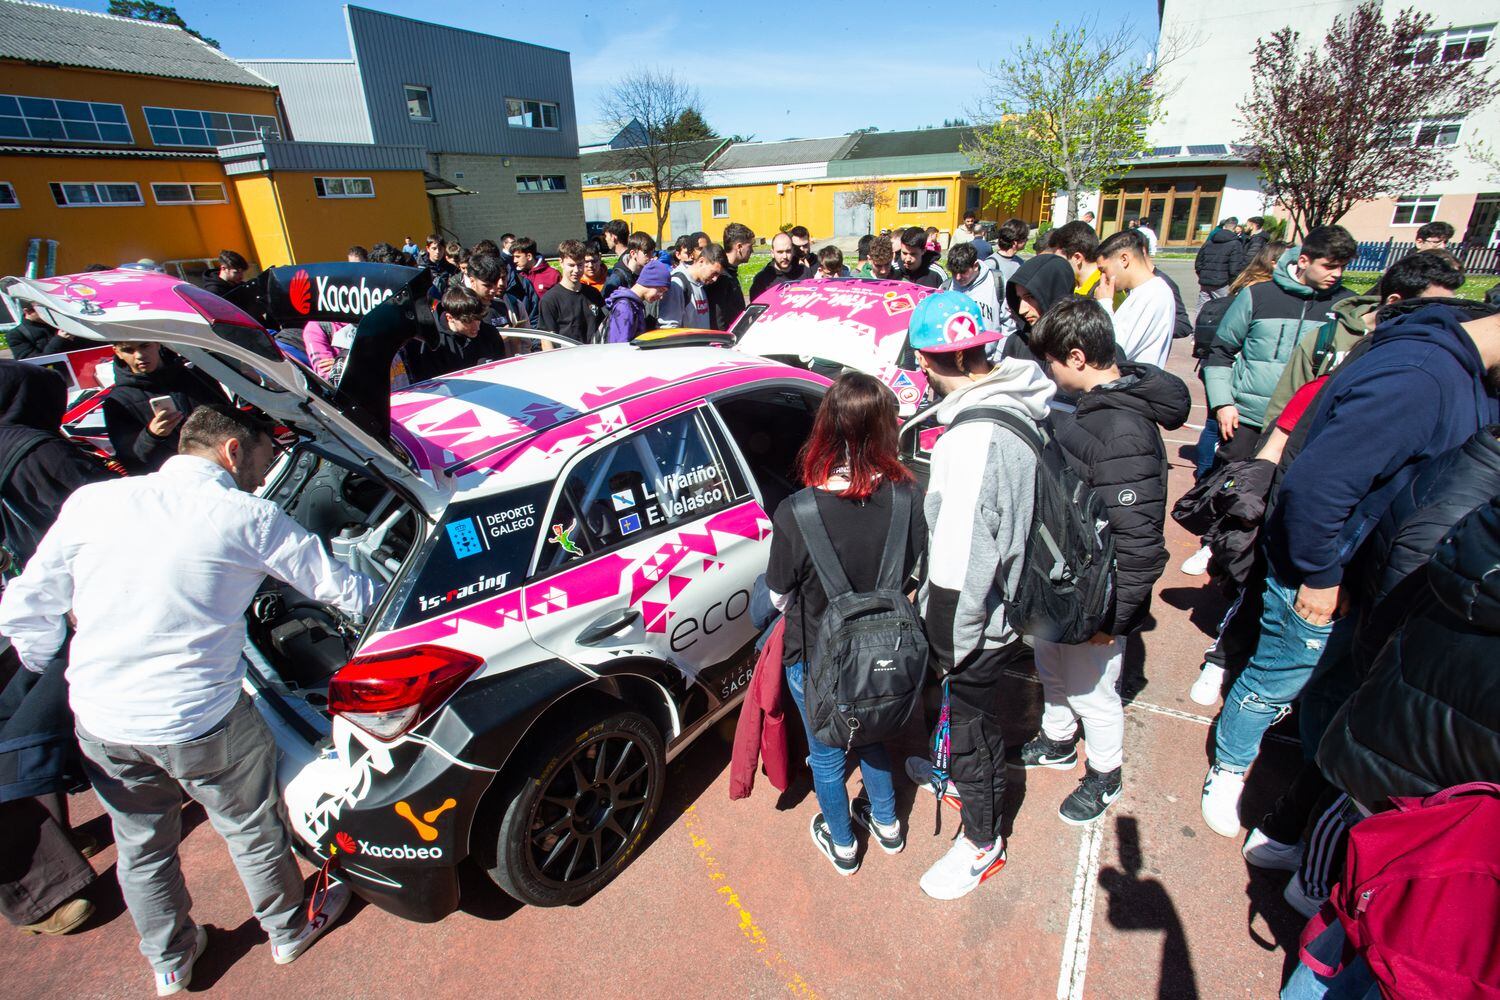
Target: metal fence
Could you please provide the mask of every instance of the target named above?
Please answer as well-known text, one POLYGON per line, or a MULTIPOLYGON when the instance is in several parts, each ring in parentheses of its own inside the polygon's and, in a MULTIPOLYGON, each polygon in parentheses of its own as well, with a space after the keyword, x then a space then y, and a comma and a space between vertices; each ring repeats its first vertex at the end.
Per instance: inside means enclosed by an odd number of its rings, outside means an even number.
MULTIPOLYGON (((1388 265, 1415 251, 1415 242, 1397 242, 1392 239, 1382 242, 1359 242, 1357 255, 1349 270, 1358 271, 1383 272, 1388 265)), ((1458 258, 1468 275, 1500 275, 1500 248, 1452 243, 1445 248, 1458 258)))

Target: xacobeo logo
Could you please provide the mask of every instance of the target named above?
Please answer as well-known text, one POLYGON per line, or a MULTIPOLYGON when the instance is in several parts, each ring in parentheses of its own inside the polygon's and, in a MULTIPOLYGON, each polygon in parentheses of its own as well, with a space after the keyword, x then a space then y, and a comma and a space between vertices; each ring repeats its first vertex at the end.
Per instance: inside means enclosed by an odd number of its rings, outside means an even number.
POLYGON ((307 271, 299 268, 294 274, 289 285, 288 294, 291 305, 301 314, 306 315, 310 314, 312 303, 312 284, 307 271))

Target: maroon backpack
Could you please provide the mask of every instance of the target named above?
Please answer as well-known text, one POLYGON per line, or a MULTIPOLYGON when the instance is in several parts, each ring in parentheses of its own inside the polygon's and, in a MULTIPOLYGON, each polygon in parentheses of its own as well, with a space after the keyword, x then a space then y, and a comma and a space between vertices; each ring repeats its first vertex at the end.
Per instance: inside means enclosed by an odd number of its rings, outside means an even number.
POLYGON ((1500 784, 1475 782, 1452 787, 1425 798, 1391 798, 1394 809, 1368 818, 1351 829, 1343 878, 1301 936, 1302 962, 1321 976, 1335 976, 1357 952, 1367 960, 1384 997, 1417 1000, 1500 1000, 1500 837, 1500 784), (1347 935, 1343 955, 1328 957, 1316 940, 1337 921, 1347 935))

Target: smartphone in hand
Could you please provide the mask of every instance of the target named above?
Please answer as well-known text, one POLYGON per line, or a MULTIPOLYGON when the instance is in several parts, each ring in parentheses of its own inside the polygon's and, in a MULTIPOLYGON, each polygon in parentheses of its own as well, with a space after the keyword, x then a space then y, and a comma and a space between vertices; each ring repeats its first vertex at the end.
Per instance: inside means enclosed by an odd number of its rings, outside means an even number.
POLYGON ((150 398, 149 403, 154 415, 158 415, 173 414, 178 412, 177 405, 170 395, 163 395, 150 398))

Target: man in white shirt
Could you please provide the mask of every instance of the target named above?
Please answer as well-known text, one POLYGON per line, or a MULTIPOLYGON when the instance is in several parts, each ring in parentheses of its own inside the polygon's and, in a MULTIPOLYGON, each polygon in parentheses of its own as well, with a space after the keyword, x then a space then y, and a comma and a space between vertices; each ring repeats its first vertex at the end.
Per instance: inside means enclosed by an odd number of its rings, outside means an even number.
POLYGON ((1098 248, 1096 260, 1101 276, 1092 293, 1112 313, 1116 342, 1125 359, 1165 368, 1171 345, 1176 313, 1175 299, 1169 286, 1156 272, 1147 251, 1145 238, 1138 230, 1126 229, 1107 238, 1098 248), (1127 292, 1124 302, 1114 306, 1116 292, 1127 292))
POLYGON ((120 884, 162 997, 185 990, 207 938, 193 920, 178 858, 183 793, 200 803, 225 840, 279 965, 295 960, 339 915, 349 895, 337 886, 312 922, 305 916, 303 881, 277 808, 276 747, 264 720, 243 693, 246 608, 268 573, 313 599, 359 615, 375 603, 377 584, 336 562, 318 539, 271 502, 252 496, 275 458, 274 444, 261 421, 226 405, 204 405, 183 423, 178 453, 153 474, 83 486, 68 499, 21 576, 8 586, 0 602, 0 633, 10 638, 24 666, 39 671, 63 652, 69 612, 77 619, 65 674, 87 773, 114 826, 120 884))
POLYGON ((1148 254, 1154 257, 1157 248, 1158 240, 1157 235, 1147 222, 1141 219, 1131 219, 1126 227, 1140 233, 1145 240, 1148 254))

